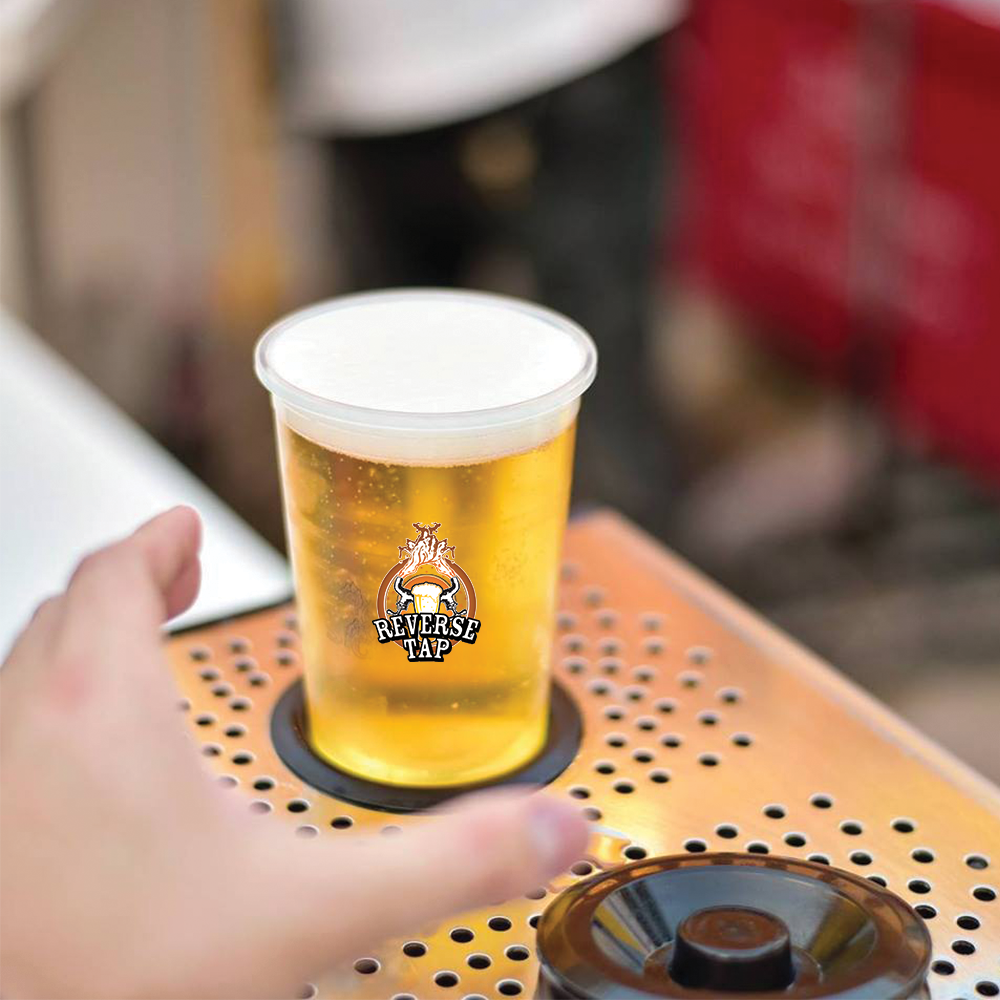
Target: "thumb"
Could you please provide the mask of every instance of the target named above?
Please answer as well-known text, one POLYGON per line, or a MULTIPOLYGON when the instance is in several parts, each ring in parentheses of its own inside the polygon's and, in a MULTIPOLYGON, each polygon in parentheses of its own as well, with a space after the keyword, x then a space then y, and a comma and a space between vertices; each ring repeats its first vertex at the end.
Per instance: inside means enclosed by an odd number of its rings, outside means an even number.
MULTIPOLYGON (((300 946, 303 968, 318 970, 334 960, 354 956, 374 942, 408 932, 453 913, 513 898, 543 884, 582 856, 587 840, 587 825, 575 807, 543 795, 504 790, 478 794, 457 801, 448 813, 428 816, 412 828, 392 837, 351 837, 334 846, 323 839, 294 841, 295 852, 284 872, 282 891, 289 905, 279 907, 282 939, 300 946)), ((292 845, 283 837, 281 851, 286 854, 292 845)))

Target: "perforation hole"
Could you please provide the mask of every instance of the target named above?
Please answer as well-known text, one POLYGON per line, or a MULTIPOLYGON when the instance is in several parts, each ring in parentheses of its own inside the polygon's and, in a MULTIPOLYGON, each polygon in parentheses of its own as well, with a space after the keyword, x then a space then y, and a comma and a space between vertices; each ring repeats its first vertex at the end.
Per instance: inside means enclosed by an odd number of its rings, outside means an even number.
POLYGON ((1000 985, 992 981, 983 980, 977 983, 975 987, 977 993, 982 996, 991 997, 996 997, 1000 992, 1000 985))
POLYGON ((585 786, 577 785, 572 787, 568 790, 569 796, 579 799, 586 799, 590 797, 591 793, 590 789, 585 786))
POLYGON ((613 774, 617 770, 616 766, 613 762, 605 760, 595 762, 594 769, 598 774, 607 775, 613 774))
POLYGON ((831 808, 833 804, 833 800, 831 796, 820 793, 813 795, 810 799, 810 804, 814 807, 820 809, 827 809, 831 808))
POLYGON ((246 653, 250 648, 248 640, 241 637, 237 637, 230 640, 227 646, 232 654, 246 653))
POLYGON ((530 958, 530 952, 526 947, 519 945, 512 945, 505 949, 504 953, 507 958, 513 961, 524 961, 530 958))
POLYGON ((505 996, 517 996, 521 994, 523 990, 522 984, 516 980, 509 979, 505 980, 501 980, 497 985, 498 992, 505 996))
POLYGON ((745 748, 751 746, 753 742, 753 738, 750 734, 744 733, 736 733, 731 736, 731 741, 736 747, 745 748))
POLYGON ((217 744, 211 743, 202 746, 202 754, 206 756, 212 757, 221 755, 223 752, 223 748, 217 744))
POLYGON ((451 988, 456 986, 459 982, 459 978, 457 974, 451 971, 443 970, 435 974, 434 979, 435 984, 443 988, 451 988))
POLYGON ((450 938, 457 943, 470 943, 474 938, 474 932, 470 929, 466 927, 454 927, 450 932, 450 938))
POLYGON ((956 924, 962 929, 969 931, 977 930, 981 926, 979 919, 972 915, 968 914, 963 914, 956 918, 956 924))
POLYGON ((820 864, 827 865, 831 863, 830 859, 827 855, 820 853, 812 853, 807 856, 807 860, 820 864))
POLYGON ((965 939, 957 939, 952 942, 951 946, 954 953, 966 956, 973 955, 976 951, 976 947, 973 942, 965 939))
POLYGON ((619 780, 614 783, 612 787, 616 793, 625 795, 633 793, 635 790, 635 786, 633 782, 626 780, 619 780))
POLYGON ((590 875, 595 870, 592 864, 586 861, 581 861, 572 865, 570 869, 571 873, 579 877, 590 875))
POLYGON ((573 634, 565 636, 562 643, 565 650, 570 653, 579 653, 585 649, 586 645, 586 638, 578 634, 573 634))
POLYGON ((678 674, 677 680, 680 685, 687 689, 695 689, 702 683, 702 675, 693 671, 685 671, 678 674))
POLYGON ((270 680, 270 676, 262 672, 249 674, 248 681, 251 686, 258 687, 266 685, 270 680))
POLYGON ((868 852, 862 851, 854 851, 849 856, 851 862, 856 865, 861 866, 866 866, 871 864, 873 860, 872 856, 868 852))
POLYGON ((732 824, 721 824, 716 827, 715 832, 718 837, 725 839, 735 839, 738 835, 739 832, 738 827, 732 824))
POLYGON ((590 806, 592 807, 585 807, 582 811, 582 815, 588 820, 592 822, 600 821, 603 817, 603 815, 600 809, 590 806))
POLYGON ((234 764, 241 766, 249 765, 255 761, 255 755, 248 751, 241 751, 232 755, 231 759, 234 764))
POLYGON ((683 849, 689 853, 704 853, 707 849, 707 842, 699 838, 690 838, 683 842, 683 849))
POLYGON ((307 983, 303 987, 299 994, 299 1000, 314 1000, 318 995, 318 988, 315 984, 307 983))
POLYGON ((598 667, 605 675, 612 676, 617 675, 621 670, 623 666, 621 661, 612 657, 604 657, 598 661, 598 667))
POLYGON ((664 698, 656 701, 654 704, 655 709, 659 712, 665 714, 669 714, 675 712, 677 707, 677 703, 675 700, 668 698, 664 698))
POLYGON ((339 816, 332 819, 330 823, 330 826, 335 829, 347 829, 353 827, 353 818, 346 816, 339 816))
POLYGON ((218 784, 224 787, 232 788, 238 786, 239 782, 235 776, 229 775, 222 775, 217 780, 218 784))
POLYGON ((227 683, 222 683, 214 686, 211 690, 211 692, 215 697, 220 698, 227 697, 233 693, 233 687, 227 683))
POLYGON ((611 721, 618 721, 624 718, 626 713, 621 707, 615 706, 610 706, 604 710, 604 717, 611 721))
POLYGON ((933 862, 935 857, 931 850, 924 848, 918 848, 911 851, 911 858, 916 862, 923 864, 928 864, 933 862))
POLYGON ((605 742, 610 746, 616 748, 624 747, 627 743, 627 737, 619 733, 613 733, 605 736, 605 742))
POLYGON ((648 732, 655 730, 657 728, 658 724, 655 719, 648 717, 640 717, 635 722, 636 727, 641 731, 648 732))
POLYGON ((644 666, 638 666, 633 669, 632 674, 633 678, 639 683, 648 684, 655 680, 656 675, 656 671, 652 668, 644 666))
POLYGON ((647 857, 647 853, 646 849, 638 845, 632 845, 625 847, 622 853, 628 860, 641 860, 647 857))
POLYGON ((586 660, 579 657, 569 657, 564 660, 563 664, 566 671, 572 674, 580 674, 584 672, 586 668, 586 660))
POLYGON ((624 694, 627 699, 634 702, 640 701, 645 697, 646 693, 644 688, 636 686, 630 686, 624 690, 624 694))
POLYGON ((374 958, 360 958, 354 964, 354 968, 357 973, 364 975, 368 975, 373 974, 379 971, 380 965, 374 958))
POLYGON ((709 767, 715 767, 719 765, 720 759, 716 754, 710 753, 703 753, 698 756, 698 761, 702 766, 709 767))
POLYGON ((979 854, 968 854, 964 859, 965 864, 969 867, 976 870, 986 870, 989 866, 989 861, 987 857, 979 854))
POLYGON ((659 638, 649 638, 643 644, 643 648, 646 654, 650 656, 658 656, 665 650, 665 642, 659 638))
POLYGON ((898 817, 892 821, 891 826, 894 831, 905 834, 914 832, 917 823, 913 820, 905 817, 898 817))
POLYGON ((887 887, 888 883, 886 878, 880 875, 874 874, 866 876, 867 880, 884 888, 887 887))
POLYGON ((270 802, 263 800, 253 800, 249 805, 249 810, 255 814, 266 814, 271 812, 273 808, 270 802))
POLYGON ((767 818, 774 819, 780 819, 786 817, 786 810, 784 806, 776 803, 767 805, 763 808, 763 813, 767 818))
POLYGON ((925 920, 934 919, 937 915, 937 911, 935 907, 929 904, 923 903, 915 906, 914 911, 925 920))
POLYGON ((993 902, 996 898, 996 890, 989 886, 976 886, 972 891, 973 897, 982 902, 993 902))
POLYGON ((617 622, 619 617, 616 611, 610 609, 606 609, 599 612, 596 616, 597 623, 602 628, 612 628, 617 622))
POLYGON ((742 693, 737 688, 722 688, 717 693, 717 697, 723 702, 727 704, 735 704, 741 701, 742 697, 742 693))
POLYGON ((955 966, 950 961, 944 960, 937 960, 932 963, 931 968, 934 973, 938 975, 947 976, 954 974, 955 970, 955 966))
POLYGON ((593 681, 588 684, 588 689, 594 696, 605 696, 609 694, 611 690, 610 685, 603 681, 597 680, 598 681, 593 681))
POLYGON ((669 733, 661 737, 660 742, 661 745, 668 748, 675 749, 681 746, 683 741, 681 736, 677 734, 669 733))
POLYGON ((664 784, 670 782, 670 773, 663 769, 654 769, 649 772, 648 777, 651 782, 658 784, 664 784))
POLYGON ((282 667, 287 667, 293 665, 295 661, 295 657, 293 653, 288 651, 282 651, 275 655, 275 660, 278 665, 282 667))
MULTIPOLYGON (((398 994, 394 994, 391 998, 391 1000, 418 1000, 414 995, 405 993, 400 993, 398 994)), ((469 1000, 469 998, 464 998, 464 1000, 469 1000)), ((486 1000, 483 997, 482 1000, 486 1000)))
MULTIPOLYGON (((613 638, 609 638, 601 641, 598 648, 604 657, 613 657, 621 651, 622 645, 619 640, 613 638)), ((620 661, 615 661, 615 666, 617 670, 621 665, 620 661)))
POLYGON ((557 617, 557 628, 561 631, 568 631, 576 626, 577 622, 577 617, 573 613, 564 611, 559 613, 557 617))
POLYGON ((381 836, 394 836, 399 834, 403 831, 399 826, 390 824, 382 827, 379 832, 381 836))
POLYGON ((784 838, 784 842, 791 847, 800 848, 806 845, 807 841, 805 834, 798 832, 790 832, 785 834, 784 838))
POLYGON ((189 699, 184 698, 177 701, 177 708, 181 711, 189 711, 191 708, 191 703, 189 699))
POLYGON ((239 738, 245 736, 247 731, 244 726, 234 724, 235 725, 228 725, 224 731, 224 736, 231 738, 239 738))
POLYGON ((747 853, 768 854, 770 850, 769 845, 762 841, 751 841, 746 846, 747 853))
POLYGON ((274 788, 276 784, 273 778, 267 776, 263 776, 256 779, 253 783, 253 788, 258 791, 268 791, 274 788))
POLYGON ((846 820, 840 823, 840 830, 845 834, 851 836, 859 836, 863 831, 863 826, 859 821, 853 820, 846 820))
POLYGON ((195 647, 190 649, 188 653, 189 657, 192 661, 199 662, 207 661, 210 657, 210 652, 207 648, 201 647, 195 647))
POLYGON ((310 839, 318 836, 319 832, 318 828, 316 826, 309 824, 298 826, 295 832, 297 836, 303 839, 310 839))
POLYGON ((243 673, 247 673, 253 670, 257 665, 255 660, 251 658, 242 658, 234 662, 234 666, 237 671, 243 673))
POLYGON ((278 635, 276 639, 276 643, 279 647, 286 648, 294 646, 295 642, 295 635, 290 632, 283 632, 278 635))
POLYGON ((215 716, 206 714, 196 716, 195 721, 198 726, 209 726, 214 724, 216 720, 215 716))
POLYGON ((309 810, 310 804, 307 800, 301 799, 293 799, 287 803, 286 807, 289 812, 298 814, 309 810))
POLYGON ((492 961, 489 956, 483 953, 472 953, 467 958, 467 964, 472 968, 478 970, 486 969, 492 965, 492 961))
POLYGON ((512 924, 508 917, 500 916, 494 916, 488 920, 487 925, 492 931, 503 932, 510 930, 512 924))
POLYGON ((535 913, 529 917, 527 922, 529 926, 533 929, 537 929, 541 916, 541 914, 535 913))
POLYGON ((704 711, 698 714, 697 719, 703 726, 713 726, 717 725, 719 721, 719 717, 717 713, 709 711, 704 711))
POLYGON ((603 603, 606 597, 606 592, 603 587, 595 586, 591 586, 586 589, 584 593, 584 602, 592 607, 596 607, 603 603))
POLYGON ((912 892, 918 894, 928 894, 931 890, 931 884, 925 880, 919 879, 911 879, 907 884, 908 889, 912 892))
POLYGON ((221 675, 216 668, 207 668, 200 671, 199 674, 200 679, 206 682, 218 681, 221 675))
POLYGON ((244 698, 235 698, 230 703, 230 708, 234 711, 248 711, 252 706, 251 700, 244 698))

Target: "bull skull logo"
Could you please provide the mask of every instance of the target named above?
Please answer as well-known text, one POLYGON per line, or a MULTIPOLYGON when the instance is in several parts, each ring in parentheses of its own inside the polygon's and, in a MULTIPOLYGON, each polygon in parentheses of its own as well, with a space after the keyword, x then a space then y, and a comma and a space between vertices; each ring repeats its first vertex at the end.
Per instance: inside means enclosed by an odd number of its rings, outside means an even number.
POLYGON ((408 621, 419 615, 426 626, 431 620, 428 616, 436 616, 436 634, 427 638, 434 648, 443 647, 439 639, 444 638, 446 628, 443 616, 451 618, 446 632, 453 637, 466 634, 456 619, 474 620, 476 603, 475 589, 468 576, 455 560, 455 546, 436 536, 441 522, 426 523, 414 522, 416 539, 407 538, 404 545, 398 547, 399 561, 386 575, 380 587, 377 601, 379 617, 389 621, 399 618, 400 622, 392 636, 401 636, 400 644, 415 626, 408 621), (405 634, 401 623, 404 616, 408 622, 405 634))

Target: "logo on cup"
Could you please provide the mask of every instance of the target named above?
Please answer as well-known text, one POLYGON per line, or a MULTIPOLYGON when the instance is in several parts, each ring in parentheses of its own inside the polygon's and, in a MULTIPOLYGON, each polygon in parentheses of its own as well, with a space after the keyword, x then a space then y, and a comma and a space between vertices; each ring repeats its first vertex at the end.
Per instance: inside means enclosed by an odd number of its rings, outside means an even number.
POLYGON ((410 661, 440 661, 460 642, 474 644, 482 623, 475 617, 476 605, 475 588, 465 571, 454 561, 455 546, 435 536, 441 522, 425 525, 415 521, 412 526, 418 531, 416 540, 407 538, 405 544, 399 547, 399 562, 387 572, 380 585, 377 597, 378 618, 373 620, 379 643, 395 642, 405 650, 410 661))

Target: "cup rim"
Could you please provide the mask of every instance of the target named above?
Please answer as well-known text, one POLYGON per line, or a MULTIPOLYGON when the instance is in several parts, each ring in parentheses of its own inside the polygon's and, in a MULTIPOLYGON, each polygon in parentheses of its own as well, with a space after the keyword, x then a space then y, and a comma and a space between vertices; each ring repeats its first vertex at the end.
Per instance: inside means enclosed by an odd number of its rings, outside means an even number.
POLYGON ((589 334, 578 324, 558 312, 515 297, 471 290, 427 287, 405 287, 337 296, 287 314, 265 330, 255 345, 254 364, 257 377, 278 401, 309 415, 358 428, 439 431, 502 428, 544 416, 573 402, 590 386, 596 376, 597 348, 589 334), (285 331, 305 320, 373 300, 384 301, 390 299, 472 301, 525 314, 557 328, 568 335, 583 350, 581 366, 572 377, 552 390, 529 399, 494 407, 448 412, 415 412, 367 407, 333 400, 298 387, 280 375, 269 361, 269 350, 285 331))

